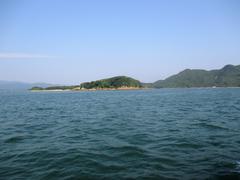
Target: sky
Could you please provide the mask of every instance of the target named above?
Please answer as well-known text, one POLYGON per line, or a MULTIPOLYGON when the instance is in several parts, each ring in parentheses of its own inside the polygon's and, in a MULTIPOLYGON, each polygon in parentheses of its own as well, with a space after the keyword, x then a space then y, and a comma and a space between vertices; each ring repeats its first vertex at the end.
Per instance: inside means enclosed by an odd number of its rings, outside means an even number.
POLYGON ((39 1, 27 0, 0 0, 0 80, 31 82, 42 82, 58 84, 78 84, 82 82, 95 80, 120 75, 130 76, 144 82, 153 82, 177 73, 187 68, 194 69, 218 69, 227 64, 240 65, 240 0, 234 0, 116 0, 43 0, 39 1))

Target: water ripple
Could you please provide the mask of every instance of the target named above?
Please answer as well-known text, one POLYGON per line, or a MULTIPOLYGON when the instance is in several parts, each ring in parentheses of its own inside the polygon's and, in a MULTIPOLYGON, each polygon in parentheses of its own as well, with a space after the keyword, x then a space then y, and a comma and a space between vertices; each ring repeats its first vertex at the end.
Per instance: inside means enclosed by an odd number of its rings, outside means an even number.
POLYGON ((134 91, 112 91, 52 93, 4 92, 0 93, 0 121, 1 125, 0 136, 0 179, 138 179, 240 179, 240 153, 239 149, 240 145, 240 89, 220 88, 213 89, 169 89, 134 91))

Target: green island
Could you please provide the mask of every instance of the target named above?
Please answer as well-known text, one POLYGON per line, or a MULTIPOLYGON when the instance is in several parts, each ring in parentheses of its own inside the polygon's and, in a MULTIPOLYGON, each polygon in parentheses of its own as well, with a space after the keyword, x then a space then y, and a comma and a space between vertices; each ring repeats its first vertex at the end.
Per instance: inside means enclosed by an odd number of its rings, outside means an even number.
POLYGON ((131 90, 135 89, 158 88, 183 88, 206 87, 240 87, 240 65, 235 66, 233 65, 227 65, 220 69, 212 70, 206 71, 208 70, 194 69, 186 69, 177 74, 171 76, 163 80, 159 80, 153 83, 143 83, 133 78, 125 76, 118 76, 110 78, 94 81, 81 83, 80 85, 66 86, 52 86, 44 88, 42 87, 33 87, 29 90, 36 91, 55 91, 72 90, 76 91, 87 90, 131 90))
POLYGON ((142 89, 143 87, 141 82, 135 79, 125 76, 118 76, 110 78, 94 81, 81 83, 80 85, 68 86, 52 86, 44 88, 40 87, 33 87, 29 90, 36 91, 40 91, 44 90, 51 91, 72 90, 76 91, 87 90, 125 90, 138 89, 142 89))

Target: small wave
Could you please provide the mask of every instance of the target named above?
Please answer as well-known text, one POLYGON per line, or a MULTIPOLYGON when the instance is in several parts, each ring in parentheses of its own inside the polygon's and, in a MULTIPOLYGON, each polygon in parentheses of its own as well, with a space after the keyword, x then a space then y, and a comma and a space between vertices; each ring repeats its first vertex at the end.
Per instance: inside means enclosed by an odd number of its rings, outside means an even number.
POLYGON ((216 125, 204 123, 199 123, 195 125, 203 127, 213 130, 229 130, 227 128, 216 125))
POLYGON ((123 146, 121 147, 111 147, 111 151, 116 152, 117 152, 118 155, 123 158, 123 157, 127 157, 131 158, 136 157, 143 157, 147 156, 148 153, 144 150, 141 148, 133 146, 123 146))
POLYGON ((140 152, 144 152, 144 150, 142 150, 142 149, 135 146, 120 146, 116 147, 113 147, 111 148, 116 150, 123 151, 129 151, 140 152))
POLYGON ((25 139, 23 136, 13 136, 15 137, 11 137, 5 140, 5 143, 17 143, 25 139))
POLYGON ((53 110, 55 108, 47 107, 38 107, 40 108, 36 108, 35 110, 40 111, 47 111, 45 110, 49 111, 47 110, 53 110))
POLYGON ((235 167, 236 172, 240 173, 240 161, 237 161, 236 164, 236 169, 235 167))
POLYGON ((181 148, 189 148, 196 149, 201 148, 204 146, 200 144, 192 143, 183 142, 181 143, 176 143, 175 146, 181 148))

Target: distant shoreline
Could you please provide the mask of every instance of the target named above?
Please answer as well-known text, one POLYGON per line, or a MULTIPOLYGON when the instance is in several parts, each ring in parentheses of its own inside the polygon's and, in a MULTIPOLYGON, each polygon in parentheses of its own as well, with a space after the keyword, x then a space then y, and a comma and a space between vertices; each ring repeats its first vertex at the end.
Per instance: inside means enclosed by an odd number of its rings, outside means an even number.
POLYGON ((33 92, 79 92, 96 91, 123 91, 140 90, 152 90, 157 89, 155 90, 166 89, 222 89, 229 88, 236 89, 240 89, 240 87, 167 87, 163 88, 121 88, 115 89, 117 88, 112 88, 106 89, 108 88, 100 89, 83 89, 79 90, 73 89, 60 90, 62 89, 48 90, 31 90, 31 89, 28 91, 33 92))
POLYGON ((59 92, 72 91, 76 92, 85 91, 122 91, 137 90, 153 89, 155 88, 144 88, 130 87, 128 88, 125 87, 121 88, 107 88, 91 89, 63 89, 65 90, 61 89, 57 89, 47 90, 46 89, 40 90, 34 90, 30 89, 31 92, 59 92))
POLYGON ((87 91, 110 90, 134 90, 146 88, 206 88, 222 88, 220 87, 229 88, 235 88, 240 87, 240 77, 239 79, 240 71, 240 65, 236 66, 232 65, 225 65, 222 69, 216 70, 211 70, 209 71, 197 69, 193 70, 189 69, 186 69, 175 75, 169 77, 164 80, 160 80, 153 83, 143 83, 136 79, 130 77, 124 76, 117 76, 105 79, 101 79, 99 80, 81 83, 80 85, 62 86, 52 86, 44 88, 45 87, 40 87, 36 86, 31 88, 31 90, 38 91, 52 91, 50 92, 59 91, 87 91))

